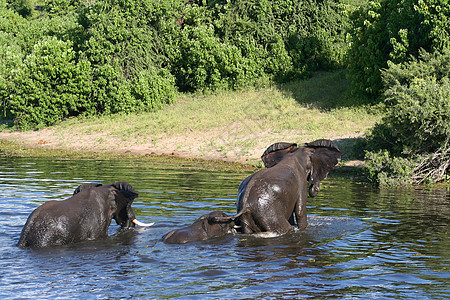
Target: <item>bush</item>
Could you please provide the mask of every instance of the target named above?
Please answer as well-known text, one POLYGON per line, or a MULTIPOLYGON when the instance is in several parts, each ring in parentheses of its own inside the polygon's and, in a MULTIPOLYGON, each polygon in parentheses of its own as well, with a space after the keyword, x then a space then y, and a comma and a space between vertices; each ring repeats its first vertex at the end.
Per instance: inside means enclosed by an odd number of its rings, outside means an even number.
POLYGON ((366 157, 370 171, 369 175, 373 180, 382 183, 382 171, 378 171, 372 167, 380 157, 379 152, 382 148, 384 157, 382 165, 386 165, 391 160, 397 162, 401 161, 405 163, 408 159, 413 166, 402 170, 400 178, 405 176, 405 172, 409 172, 409 182, 422 182, 428 179, 436 181, 443 180, 450 165, 450 51, 446 50, 442 53, 431 54, 426 52, 422 52, 419 59, 412 58, 410 62, 403 64, 389 63, 389 68, 382 71, 383 78, 386 88, 384 96, 388 108, 385 116, 380 123, 376 125, 368 136, 368 144, 371 148, 366 157), (433 172, 433 169, 442 169, 437 173, 433 172), (429 169, 429 174, 421 171, 429 169), (418 173, 423 173, 419 177, 418 173))
MULTIPOLYGON (((261 61, 257 62, 263 67, 266 74, 275 76, 277 80, 291 80, 296 77, 303 77, 306 71, 324 70, 342 66, 344 54, 347 52, 346 34, 349 24, 347 12, 352 6, 345 4, 349 1, 288 1, 282 0, 268 1, 245 0, 247 1, 233 1, 215 10, 213 23, 220 38, 239 47, 242 41, 250 41, 257 53, 252 55, 261 61)), ((240 48, 246 58, 248 51, 240 48)))
POLYGON ((373 101, 377 101, 381 95, 383 88, 383 83, 381 75, 381 70, 388 67, 388 61, 398 64, 407 61, 411 56, 417 57, 421 48, 430 52, 441 51, 450 46, 450 7, 447 0, 432 0, 426 2, 422 0, 398 0, 392 1, 377 0, 369 2, 369 6, 360 8, 351 15, 352 27, 350 32, 351 38, 351 45, 347 55, 348 75, 352 85, 353 93, 372 97, 373 101))
POLYGON ((122 112, 131 112, 135 106, 135 99, 131 94, 131 84, 123 78, 120 66, 117 61, 112 61, 110 62, 99 65, 93 67, 93 75, 92 86, 91 101, 95 106, 95 110, 97 114, 103 114, 107 115, 122 112))
POLYGON ((305 76, 308 72, 333 68, 342 66, 342 57, 346 50, 346 29, 349 23, 347 13, 351 7, 348 0, 303 1, 267 0, 222 1, 148 0, 99 0, 95 1, 45 0, 41 3, 45 8, 41 16, 37 17, 37 12, 22 17, 8 7, 30 6, 31 0, 16 1, 0 0, 0 46, 6 46, 0 52, 3 74, 0 74, 0 100, 6 109, 2 115, 14 115, 21 127, 46 126, 70 116, 88 113, 105 114, 156 109, 173 100, 176 89, 192 92, 225 88, 233 89, 271 80, 278 82, 305 76), (57 71, 47 70, 37 63, 44 55, 57 67, 57 71), (69 60, 66 67, 55 56, 62 52, 69 60), (33 86, 36 75, 31 72, 37 72, 42 78, 33 86), (53 99, 59 92, 64 96, 58 101, 53 99), (87 84, 77 92, 75 86, 87 84), (24 95, 25 91, 30 91, 31 95, 24 95), (16 78, 16 73, 23 77, 16 78), (12 91, 17 94, 9 96, 12 91))
POLYGON ((171 103, 175 97, 176 86, 173 77, 164 67, 168 59, 164 56, 163 42, 157 30, 160 26, 159 22, 163 22, 167 13, 173 19, 173 13, 181 3, 181 1, 152 1, 148 0, 126 1, 103 0, 86 6, 80 11, 79 20, 84 29, 79 47, 82 53, 82 57, 86 57, 92 64, 94 71, 94 77, 93 84, 96 88, 93 98, 98 103, 96 112, 106 114, 122 112, 126 113, 160 108, 164 103, 171 103))
POLYGON ((221 42, 219 38, 214 36, 214 28, 210 25, 204 25, 195 27, 187 26, 182 30, 178 40, 179 46, 179 51, 172 64, 172 71, 177 79, 177 85, 181 91, 187 91, 192 92, 206 89, 211 90, 222 88, 236 88, 248 84, 253 80, 263 75, 263 70, 258 71, 257 67, 252 59, 244 57, 240 49, 236 46, 225 42, 221 42))
POLYGON ((20 45, 19 47, 16 42, 14 38, 10 34, 0 31, 0 100, 2 111, 2 118, 11 117, 10 112, 9 100, 10 90, 7 89, 12 79, 14 78, 17 71, 22 66, 23 56, 20 45))
POLYGON ((86 61, 76 62, 71 42, 64 42, 54 38, 46 38, 35 45, 33 52, 24 59, 23 65, 17 67, 14 78, 9 83, 8 88, 10 109, 19 127, 25 129, 36 126, 40 127, 50 125, 69 117, 92 111, 92 104, 89 100, 91 85, 91 72, 90 63, 86 61))
POLYGON ((376 152, 367 152, 365 158, 366 162, 364 168, 366 175, 371 181, 383 187, 393 187, 401 185, 408 185, 412 183, 412 181, 410 177, 414 168, 415 161, 402 157, 393 156, 386 150, 380 150, 376 152))
POLYGON ((175 97, 176 93, 174 76, 167 70, 163 69, 149 69, 141 72, 138 77, 133 86, 133 91, 137 100, 139 101, 133 111, 146 110, 153 110, 160 109, 165 104, 170 104, 175 97))
POLYGON ((20 15, 24 17, 27 17, 32 15, 33 8, 31 2, 28 0, 7 0, 8 5, 7 6, 20 15))

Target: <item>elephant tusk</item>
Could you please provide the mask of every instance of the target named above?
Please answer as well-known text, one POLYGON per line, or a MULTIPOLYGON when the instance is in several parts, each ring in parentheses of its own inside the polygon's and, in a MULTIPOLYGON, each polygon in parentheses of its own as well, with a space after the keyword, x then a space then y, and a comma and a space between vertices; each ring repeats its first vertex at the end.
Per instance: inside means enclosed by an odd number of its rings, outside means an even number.
POLYGON ((132 220, 133 223, 139 226, 148 227, 153 225, 156 223, 143 223, 139 221, 136 219, 132 220))

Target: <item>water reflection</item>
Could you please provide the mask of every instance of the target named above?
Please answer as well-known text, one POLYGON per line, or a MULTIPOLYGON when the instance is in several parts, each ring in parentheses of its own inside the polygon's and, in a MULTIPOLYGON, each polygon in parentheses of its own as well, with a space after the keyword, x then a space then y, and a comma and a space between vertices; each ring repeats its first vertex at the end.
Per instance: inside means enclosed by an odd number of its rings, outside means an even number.
POLYGON ((210 298, 231 299, 266 298, 311 298, 315 299, 376 298, 445 298, 448 293, 448 234, 450 189, 379 190, 351 178, 332 177, 323 182, 321 191, 317 197, 308 201, 309 228, 304 231, 294 231, 284 236, 272 238, 264 238, 247 235, 228 236, 210 241, 181 245, 167 245, 161 242, 161 237, 170 230, 190 224, 201 215, 217 209, 233 214, 238 183, 249 174, 234 172, 217 172, 157 165, 143 162, 83 160, 84 161, 10 158, 0 157, 0 256, 0 267, 4 270, 0 275, 0 295, 1 299, 16 298, 181 298, 186 299, 210 298), (93 182, 109 183, 123 180, 130 182, 140 194, 133 205, 136 214, 142 222, 157 222, 153 227, 122 231, 115 225, 110 226, 108 238, 69 246, 37 250, 23 250, 15 247, 23 225, 31 211, 45 201, 66 199, 80 183, 93 182))

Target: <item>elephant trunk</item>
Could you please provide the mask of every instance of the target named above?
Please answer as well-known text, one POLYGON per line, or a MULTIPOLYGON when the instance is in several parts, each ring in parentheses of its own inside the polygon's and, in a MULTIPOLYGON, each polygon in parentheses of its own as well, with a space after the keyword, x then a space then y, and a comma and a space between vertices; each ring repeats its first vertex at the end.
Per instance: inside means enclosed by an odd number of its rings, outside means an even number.
POLYGON ((317 196, 318 193, 320 189, 320 184, 318 181, 317 183, 311 184, 309 188, 309 196, 313 198, 313 197, 317 196))

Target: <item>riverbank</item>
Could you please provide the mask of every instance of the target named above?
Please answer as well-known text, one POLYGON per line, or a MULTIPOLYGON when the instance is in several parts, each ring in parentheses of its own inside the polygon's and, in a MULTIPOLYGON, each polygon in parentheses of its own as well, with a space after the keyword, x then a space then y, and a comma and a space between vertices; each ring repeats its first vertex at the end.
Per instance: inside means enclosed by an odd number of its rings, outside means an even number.
POLYGON ((348 100, 345 92, 347 83, 343 72, 320 73, 308 80, 293 82, 285 85, 231 92, 219 92, 207 95, 180 95, 175 103, 155 112, 87 118, 76 118, 65 121, 58 125, 36 131, 18 132, 4 127, 0 134, 0 139, 11 141, 23 148, 47 151, 60 151, 100 155, 106 156, 110 154, 149 156, 169 156, 183 158, 231 162, 253 166, 261 166, 260 157, 269 144, 282 141, 302 143, 321 138, 333 139, 343 151, 343 164, 352 166, 361 164, 358 142, 368 128, 372 127, 381 116, 361 107, 343 106, 348 100))

